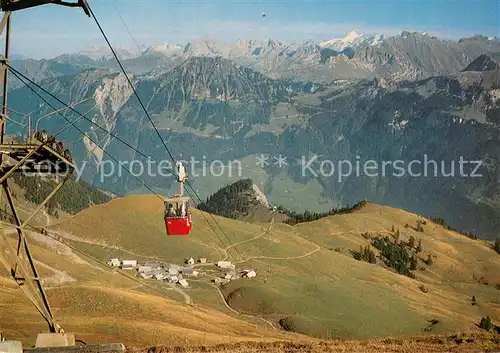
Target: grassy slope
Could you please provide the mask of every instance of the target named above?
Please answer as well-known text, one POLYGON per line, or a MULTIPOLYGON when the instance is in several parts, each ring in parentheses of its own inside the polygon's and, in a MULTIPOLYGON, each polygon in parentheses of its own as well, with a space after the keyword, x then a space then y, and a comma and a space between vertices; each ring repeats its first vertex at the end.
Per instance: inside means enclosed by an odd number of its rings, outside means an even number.
MULTIPOLYGON (((466 353, 494 351, 500 347, 500 336, 492 334, 468 334, 437 335, 413 337, 404 339, 395 339, 352 341, 340 340, 323 342, 312 344, 298 342, 252 343, 225 344, 207 347, 186 346, 176 347, 167 346, 153 347, 154 351, 159 353, 176 352, 197 353, 201 352, 234 353, 260 352, 275 353, 307 353, 346 352, 370 353, 383 352, 413 353, 418 352, 462 352, 466 353)), ((130 353, 145 353, 147 350, 130 350, 130 353)))
MULTIPOLYGON (((418 216, 398 209, 371 204, 354 214, 329 217, 313 222, 300 224, 293 228, 310 240, 327 248, 339 247, 346 249, 356 249, 369 243, 360 233, 366 231, 375 234, 387 235, 393 226, 401 232, 400 240, 407 241, 411 235, 422 242, 423 252, 420 258, 425 259, 429 253, 434 260, 432 266, 427 266, 420 259, 416 281, 401 276, 396 283, 387 270, 363 263, 362 265, 373 270, 371 281, 391 286, 394 293, 400 298, 404 298, 409 308, 417 311, 428 318, 436 318, 442 322, 440 330, 467 329, 477 323, 482 316, 490 315, 494 321, 500 321, 500 293, 496 286, 500 281, 500 257, 485 242, 472 240, 466 237, 447 230, 440 226, 428 221, 423 233, 418 233, 411 228, 405 228, 405 223, 415 227, 418 216), (472 295, 476 295, 479 305, 474 307, 470 305, 472 295), (429 289, 429 293, 422 293, 417 287, 422 284, 429 289), (490 285, 482 284, 486 282, 490 285)), ((358 279, 363 278, 353 275, 358 279)))
MULTIPOLYGON (((433 332, 446 332, 471 329, 485 315, 491 315, 495 323, 500 321, 499 291, 493 285, 499 283, 500 257, 481 242, 474 241, 429 223, 422 234, 403 227, 405 223, 413 225, 418 217, 396 209, 374 205, 370 205, 354 214, 328 217, 321 220, 292 227, 276 223, 268 233, 264 232, 266 225, 253 224, 215 217, 233 243, 247 241, 229 251, 234 260, 242 261, 240 254, 244 254, 244 262, 238 266, 256 269, 258 276, 251 280, 239 279, 222 289, 234 309, 266 318, 276 325, 280 319, 286 318, 288 324, 296 331, 325 338, 367 338, 417 334, 428 325, 427 320, 436 318, 442 322, 433 328, 433 332), (417 280, 413 280, 380 267, 352 259, 347 249, 356 250, 367 241, 359 234, 365 231, 387 233, 393 225, 402 232, 402 240, 411 234, 422 239, 424 254, 431 252, 435 255, 434 264, 424 272, 417 271, 417 280), (477 278, 484 277, 490 281, 489 287, 479 283, 472 278, 473 271, 477 278), (472 295, 476 295, 479 305, 472 308, 469 301, 472 295), (345 247, 344 253, 329 251, 334 246, 345 247), (417 288, 423 283, 430 290, 425 294, 417 288)), ((222 246, 200 212, 195 211, 193 216, 196 227, 189 238, 166 237, 163 224, 161 201, 153 196, 139 195, 113 200, 108 204, 90 208, 53 228, 64 235, 71 234, 94 244, 74 243, 78 246, 93 247, 94 254, 103 260, 126 249, 134 259, 140 255, 172 262, 181 262, 186 258, 204 256, 213 262, 224 258, 224 251, 216 249, 214 241, 223 249, 229 242, 218 232, 226 245, 222 246), (109 251, 109 246, 121 249, 109 251)), ((192 289, 185 290, 196 302, 220 308, 222 304, 215 289, 208 284, 192 282, 192 289)), ((211 276, 198 280, 208 282, 211 276)))
MULTIPOLYGON (((224 309, 218 311, 195 304, 191 306, 182 303, 184 296, 170 288, 153 281, 145 284, 126 278, 86 256, 28 227, 27 235, 31 250, 55 317, 66 331, 75 333, 77 338, 89 343, 122 342, 129 346, 147 347, 155 344, 194 345, 245 341, 260 342, 297 339, 298 335, 271 331, 267 328, 231 317, 224 313, 224 309)), ((63 241, 70 246, 78 245, 79 250, 102 261, 110 257, 125 254, 137 259, 136 253, 143 253, 142 259, 150 259, 151 253, 160 256, 171 253, 172 249, 161 252, 155 251, 155 240, 167 247, 173 239, 166 241, 164 231, 155 218, 147 219, 146 213, 153 212, 148 207, 156 207, 147 196, 137 206, 141 209, 122 212, 121 206, 130 207, 123 204, 116 209, 117 214, 112 214, 117 201, 112 202, 110 214, 100 214, 105 209, 111 205, 100 205, 85 211, 83 219, 86 223, 87 212, 90 212, 90 228, 79 227, 90 234, 95 226, 106 233, 99 231, 96 239, 102 240, 107 246, 75 241, 72 237, 63 241), (116 226, 117 233, 105 227, 115 222, 106 222, 107 217, 120 219, 126 214, 131 223, 125 224, 125 238, 129 238, 132 254, 109 246, 114 242, 108 240, 124 230, 116 226), (152 225, 151 229, 142 226, 141 221, 152 225)), ((34 345, 37 332, 46 332, 46 323, 12 279, 4 266, 0 262, 0 332, 10 339, 21 339, 27 346, 34 345)), ((12 184, 20 217, 23 221, 37 207, 22 197, 23 192, 16 184, 12 184)), ((49 222, 59 221, 41 212, 29 223, 40 229, 49 222)), ((224 251, 204 246, 203 242, 208 240, 200 239, 199 253, 223 256, 224 251)), ((8 239, 13 249, 17 244, 15 229, 3 224, 8 239)), ((4 253, 6 243, 0 241, 0 251, 10 265, 15 260, 4 253)), ((62 222, 72 222, 75 218, 81 220, 81 215, 74 217, 60 212, 62 222)), ((179 249, 186 249, 185 241, 177 238, 179 249)), ((209 232, 210 226, 201 226, 200 231, 209 232)), ((183 262, 180 255, 171 261, 183 262)), ((217 304, 218 297, 213 295, 213 302, 217 304)), ((199 295, 204 297, 203 290, 199 295)))
MULTIPOLYGON (((31 231, 28 235, 33 256, 36 260, 39 272, 44 282, 54 315, 66 332, 74 332, 78 338, 88 343, 122 342, 130 347, 144 347, 157 344, 188 345, 214 344, 227 342, 291 340, 301 337, 292 334, 273 332, 263 327, 240 320, 206 307, 182 304, 172 299, 176 294, 167 288, 161 288, 160 293, 116 273, 85 257, 67 247, 31 231)), ((5 269, 0 267, 0 330, 11 339, 21 339, 28 346, 34 343, 37 332, 47 331, 45 322, 11 279, 5 269)), ((11 243, 15 245, 14 238, 10 236, 11 243)))

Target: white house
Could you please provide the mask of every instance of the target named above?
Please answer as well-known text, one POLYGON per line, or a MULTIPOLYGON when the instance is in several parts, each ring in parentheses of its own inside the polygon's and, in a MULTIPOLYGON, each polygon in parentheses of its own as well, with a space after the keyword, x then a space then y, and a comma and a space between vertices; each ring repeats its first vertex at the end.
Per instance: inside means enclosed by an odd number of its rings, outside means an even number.
POLYGON ((196 261, 192 258, 189 259, 185 262, 189 265, 193 265, 195 262, 196 261))
POLYGON ((115 267, 119 267, 121 263, 120 262, 118 258, 114 258, 112 259, 111 259, 106 263, 110 266, 115 267))
POLYGON ((137 270, 138 270, 139 273, 142 273, 152 271, 152 268, 149 266, 138 266, 137 270))
POLYGON ((153 269, 157 269, 161 268, 161 266, 158 262, 148 261, 145 264, 145 266, 151 267, 153 269))
POLYGON ((226 269, 235 269, 235 265, 233 264, 229 261, 218 261, 217 264, 218 267, 226 269))
POLYGON ((185 288, 189 286, 188 282, 184 279, 181 279, 179 282, 180 285, 185 288))
POLYGON ((255 277, 256 276, 256 272, 253 270, 245 270, 245 272, 244 276, 248 277, 249 278, 255 277))
POLYGON ((216 284, 221 284, 228 283, 229 281, 229 280, 221 278, 216 278, 212 281, 216 284))
POLYGON ((122 265, 122 266, 131 267, 136 267, 137 265, 137 260, 123 260, 122 265))
POLYGON ((168 275, 166 274, 168 273, 162 272, 158 272, 160 273, 155 273, 154 276, 157 280, 162 280, 166 279, 168 275))

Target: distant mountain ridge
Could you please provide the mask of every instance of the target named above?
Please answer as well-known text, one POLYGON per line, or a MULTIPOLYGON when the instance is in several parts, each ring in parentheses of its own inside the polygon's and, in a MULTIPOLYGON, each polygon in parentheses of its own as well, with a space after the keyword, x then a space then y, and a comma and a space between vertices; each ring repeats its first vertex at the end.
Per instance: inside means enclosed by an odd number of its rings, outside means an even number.
MULTIPOLYGON (((115 57, 108 46, 92 46, 85 49, 75 54, 76 55, 84 56, 96 61, 106 61, 115 57)), ((137 49, 114 48, 116 53, 120 59, 124 60, 133 58, 139 56, 142 52, 137 49)))
MULTIPOLYGON (((432 76, 449 74, 463 69, 481 54, 491 55, 500 52, 500 43, 499 39, 478 35, 453 42, 440 39, 425 33, 404 31, 397 36, 373 35, 364 35, 352 30, 344 38, 336 38, 318 43, 309 41, 300 43, 270 39, 263 41, 248 39, 239 39, 233 42, 226 43, 210 37, 204 37, 190 42, 184 45, 166 43, 139 49, 115 48, 126 69, 133 74, 158 74, 165 73, 189 58, 198 56, 221 57, 274 78, 284 78, 322 83, 330 83, 337 79, 369 79, 380 77, 393 81, 424 79, 432 76)), ((64 54, 49 60, 14 60, 13 65, 24 73, 31 74, 39 81, 44 78, 58 76, 91 68, 109 68, 117 71, 116 63, 108 48, 100 47, 92 47, 78 53, 64 54), (40 66, 34 73, 33 65, 40 66)))
POLYGON ((471 71, 485 71, 500 70, 500 53, 493 58, 486 54, 482 54, 477 58, 463 70, 464 72, 471 71))

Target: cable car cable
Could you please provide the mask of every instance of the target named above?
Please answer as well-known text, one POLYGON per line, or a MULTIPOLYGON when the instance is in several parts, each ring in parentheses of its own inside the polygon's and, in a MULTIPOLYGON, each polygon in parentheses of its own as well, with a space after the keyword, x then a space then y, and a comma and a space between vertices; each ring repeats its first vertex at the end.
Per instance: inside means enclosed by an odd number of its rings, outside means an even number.
POLYGON ((138 94, 135 88, 125 70, 119 58, 111 44, 108 39, 106 35, 90 6, 88 6, 89 11, 96 23, 100 31, 108 45, 119 66, 122 71, 132 90, 140 105, 144 111, 152 126, 165 148, 174 163, 177 162, 166 145, 161 135, 149 114, 138 94))
MULTIPOLYGON (((228 239, 229 243, 230 246, 231 244, 231 248, 235 250, 242 259, 244 259, 245 258, 237 248, 232 246, 233 245, 227 235, 226 234, 226 239, 228 239)), ((207 212, 211 217, 214 221, 215 225, 216 224, 223 234, 225 234, 221 227, 220 226, 211 213, 207 212)), ((199 208, 198 207, 192 196, 190 195, 197 208, 199 208)), ((188 186, 194 191, 193 187, 188 183, 188 186)), ((201 202, 203 202, 198 195, 196 195, 200 201, 201 202)), ((186 188, 186 192, 188 193, 189 196, 189 192, 186 188)), ((207 219, 207 223, 209 223, 207 219)), ((202 212, 204 211, 199 210, 202 212)))
MULTIPOLYGON (((63 242, 56 237, 49 235, 49 233, 46 233, 46 236, 60 243, 74 251, 89 258, 98 263, 108 268, 110 267, 105 263, 96 258, 91 255, 87 254, 75 247, 64 242, 63 242)), ((140 281, 139 279, 130 276, 122 272, 118 271, 116 272, 131 280, 163 295, 164 296, 168 297, 168 295, 160 290, 140 281)), ((42 230, 33 225, 29 223, 26 225, 35 230, 40 231, 42 230)), ((12 217, 14 217, 5 211, 0 209, 0 212, 12 217)), ((2 221, 3 224, 7 223, 2 221)), ((9 225, 8 223, 5 225, 9 225)))
MULTIPOLYGON (((102 151, 112 159, 125 170, 130 173, 133 177, 145 186, 149 190, 163 201, 163 198, 146 184, 141 180, 133 174, 130 171, 123 167, 123 165, 108 152, 103 149, 101 149, 102 151)), ((57 112, 59 114, 67 121, 71 124, 67 126, 61 130, 58 134, 70 127, 72 126, 80 132, 81 134, 86 135, 82 130, 75 125, 66 117, 60 112, 57 112)), ((30 90, 38 96, 48 105, 53 109, 56 111, 58 110, 53 106, 42 96, 31 87, 32 86, 26 85, 30 90)), ((97 143, 92 140, 88 137, 87 137, 90 141, 97 145, 97 143)), ((21 79, 18 75, 17 78, 21 80, 22 83, 21 79)))
MULTIPOLYGON (((107 37, 105 33, 89 4, 88 8, 90 13, 97 25, 100 31, 108 45, 119 66, 122 71, 139 103, 144 111, 153 128, 160 139, 167 152, 174 163, 177 162, 168 148, 160 133, 155 124, 144 105, 131 81, 124 68, 116 52, 107 37)), ((227 239, 231 243, 229 238, 220 226, 213 216, 214 215, 209 214, 218 227, 227 239)), ((187 182, 188 186, 190 186, 197 197, 201 202, 201 198, 197 194, 193 187, 190 184, 188 180, 187 182)))
MULTIPOLYGON (((5 64, 14 75, 20 79, 19 76, 21 77, 60 103, 87 121, 100 129, 114 138, 142 156, 152 161, 158 165, 158 162, 153 160, 147 155, 134 147, 129 143, 110 131, 109 131, 86 116, 72 107, 68 104, 64 102, 56 96, 42 87, 37 83, 27 77, 11 66, 6 63, 5 64)), ((61 132, 59 132, 53 136, 58 136, 61 132)), ((53 106, 49 105, 51 108, 55 109, 53 106)), ((43 98, 41 98, 45 102, 47 101, 43 98)), ((41 97, 38 93, 36 94, 41 97)), ((23 83, 27 85, 24 81, 23 83)))
MULTIPOLYGON (((101 262, 97 259, 96 259, 80 250, 74 247, 59 240, 55 237, 51 237, 51 238, 72 249, 106 266, 107 268, 107 264, 101 262)), ((25 225, 30 227, 38 232, 40 232, 45 229, 44 227, 40 228, 37 227, 30 223, 28 223, 25 225)), ((0 209, 0 213, 2 213, 10 217, 14 217, 10 213, 4 210, 0 209)), ((209 239, 213 240, 208 234, 195 226, 202 234, 206 235, 209 239)), ((4 221, 0 221, 1 223, 6 225, 8 226, 12 226, 15 228, 12 224, 4 221)), ((131 279, 136 280, 135 278, 131 278, 131 279)))
MULTIPOLYGON (((61 104, 65 106, 102 130, 108 133, 127 146, 147 159, 152 160, 149 156, 143 153, 125 141, 93 121, 70 106, 29 78, 5 62, 5 64, 14 75, 24 83, 20 76, 53 98, 61 104)), ((176 162, 161 136, 150 116, 127 75, 116 53, 112 47, 99 24, 98 25, 101 31, 127 79, 142 107, 162 142, 169 155, 174 163, 176 162)), ((211 213, 208 213, 210 217, 230 244, 233 245, 230 239, 211 213)), ((57 110, 49 103, 37 92, 27 85, 30 89, 53 109, 57 110)), ((188 180, 187 184, 191 189, 200 202, 203 202, 188 180)), ((202 211, 202 215, 216 235, 217 233, 202 211)), ((186 188, 186 191, 193 201, 196 207, 198 207, 197 203, 186 188)), ((244 258, 240 251, 236 248, 234 248, 237 253, 243 258, 244 258)), ((162 197, 148 187, 146 188, 160 197, 162 197)), ((65 116, 58 112, 66 121, 70 122, 65 116)), ((119 163, 122 168, 126 170, 117 160, 113 158, 115 162, 119 163)), ((136 179, 143 183, 136 176, 130 173, 136 179)), ((54 137, 60 134, 63 130, 54 135, 54 137)), ((77 128, 82 134, 86 135, 84 132, 77 128)), ((109 155, 104 149, 103 152, 109 155)), ((153 160, 154 163, 158 164, 157 162, 153 160)))
MULTIPOLYGON (((29 82, 65 106, 68 107, 83 118, 92 122, 89 118, 77 111, 69 105, 61 100, 57 97, 47 91, 42 87, 14 69, 9 67, 13 74, 33 92, 43 101, 50 107, 55 111, 58 110, 53 106, 42 96, 26 83, 22 78, 29 82)), ((149 190, 163 201, 163 197, 157 193, 150 187, 145 183, 141 181, 138 177, 134 175, 127 169, 126 169, 120 164, 120 166, 124 169, 136 179, 140 182, 149 190)), ((124 141, 120 139, 115 135, 103 128, 99 126, 102 129, 118 139, 135 151, 143 155, 147 158, 151 160, 151 158, 124 141)), ((54 137, 73 125, 76 121, 71 122, 67 117, 60 112, 56 112, 71 124, 58 132, 54 137)), ((202 211, 200 211, 202 215, 212 229, 222 245, 224 245, 224 243, 212 226, 202 211)), ((79 129, 75 127, 84 137, 87 136, 83 131, 79 129)), ((103 150, 107 155, 111 156, 111 158, 119 164, 119 162, 114 158, 107 152, 103 150)), ((204 233, 207 237, 217 245, 217 243, 205 233, 204 233)), ((97 147, 99 144, 94 142, 89 138, 97 147)), ((155 160, 154 162, 158 164, 155 160)), ((196 227, 196 225, 195 228, 200 229, 196 227)))
MULTIPOLYGON (((141 48, 139 46, 137 42, 132 34, 130 29, 129 27, 124 20, 118 9, 114 0, 110 0, 110 1, 113 6, 116 13, 117 13, 121 20, 123 24, 135 45, 138 51, 139 55, 142 54, 141 48)), ((148 63, 146 59, 144 57, 144 60, 148 66, 148 63)))
MULTIPOLYGON (((65 127, 58 132, 55 136, 72 126, 80 132, 83 136, 87 136, 87 138, 97 146, 100 147, 98 143, 95 142, 91 139, 80 129, 75 126, 73 122, 59 111, 51 104, 40 94, 24 81, 20 76, 24 76, 23 74, 19 75, 15 72, 11 72, 24 84, 34 93, 45 103, 65 119, 70 124, 65 127)), ((122 167, 126 171, 131 175, 150 191, 159 198, 160 198, 163 202, 164 198, 156 192, 151 187, 136 176, 129 170, 125 168, 108 152, 101 148, 101 150, 122 167)), ((53 95, 46 91, 42 87, 28 79, 27 80, 31 83, 40 89, 46 92, 65 106, 70 107, 69 105, 63 102, 53 95)), ((207 222, 212 229, 222 245, 224 245, 224 243, 208 221, 207 222)), ((208 237, 212 241, 217 245, 215 241, 205 233, 195 226, 196 229, 200 230, 200 232, 208 237)), ((75 110, 78 114, 87 119, 89 119, 83 115, 75 110)), ((200 212, 205 219, 206 218, 202 210, 200 212)), ((132 147, 134 150, 136 149, 132 147)))
MULTIPOLYGON (((85 138, 85 136, 98 147, 99 145, 87 136, 88 135, 74 125, 75 122, 82 118, 86 119, 86 120, 91 122, 93 121, 67 104, 54 95, 46 90, 38 84, 13 68, 6 64, 11 72, 23 83, 43 101, 66 120, 70 124, 62 129, 53 136, 55 137, 73 125, 85 138), (24 79, 41 90, 63 105, 67 107, 79 115, 81 117, 73 121, 71 121, 51 104, 38 92, 25 82, 24 79)), ((163 201, 163 197, 156 192, 150 187, 127 169, 122 166, 116 159, 107 152, 103 150, 103 152, 109 156, 131 175, 150 191, 163 201)), ((151 160, 151 158, 135 148, 109 131, 96 124, 100 128, 128 146, 129 147, 136 152, 151 160)), ((224 243, 206 217, 203 211, 200 210, 200 212, 209 225, 221 244, 225 247, 224 243)), ((190 195, 197 208, 197 205, 187 189, 186 192, 190 195)), ((243 257, 237 248, 234 249, 243 257)), ((230 245, 232 245, 231 241, 228 239, 230 245)), ((214 240, 209 237, 212 242, 214 240)), ((158 164, 155 160, 154 163, 158 164)), ((214 244, 218 244, 215 241, 214 244)))
MULTIPOLYGON (((211 213, 207 212, 214 222, 218 227, 223 234, 225 234, 224 232, 217 221, 216 221, 214 217, 211 213)), ((194 189, 192 185, 191 185, 188 180, 187 185, 192 189, 194 193, 197 197, 200 202, 203 203, 203 202, 194 189)), ((244 259, 244 257, 239 250, 235 247, 233 247, 242 259, 244 259)), ((229 239, 230 245, 232 245, 229 239)), ((189 195, 189 193, 187 190, 186 193, 187 191, 189 195)), ((193 202, 195 202, 194 200, 193 202)), ((196 203, 195 204, 196 206, 196 203)), ((227 239, 227 236, 226 237, 227 239)))

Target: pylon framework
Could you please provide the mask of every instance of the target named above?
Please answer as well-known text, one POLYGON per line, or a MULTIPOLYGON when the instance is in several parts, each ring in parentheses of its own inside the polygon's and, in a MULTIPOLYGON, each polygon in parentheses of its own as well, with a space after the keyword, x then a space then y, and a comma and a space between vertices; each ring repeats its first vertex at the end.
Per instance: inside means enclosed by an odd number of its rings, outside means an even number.
POLYGON ((6 124, 9 119, 7 105, 8 67, 9 53, 12 12, 32 7, 50 4, 83 8, 86 14, 90 17, 89 9, 85 0, 79 0, 73 3, 56 0, 0 0, 1 9, 4 13, 0 26, 0 37, 4 37, 5 46, 3 56, 0 55, 0 80, 2 84, 2 106, 0 124, 0 201, 4 192, 11 212, 12 224, 7 225, 17 231, 17 248, 8 236, 1 222, 0 261, 7 267, 15 281, 44 318, 48 324, 50 333, 64 333, 63 329, 56 323, 29 247, 25 233, 27 225, 36 215, 56 194, 68 179, 73 175, 75 168, 68 150, 63 151, 62 144, 53 138, 47 137, 45 133, 35 132, 32 137, 30 121, 26 141, 6 140, 6 124), (23 221, 20 218, 15 205, 8 181, 15 173, 27 175, 41 175, 54 176, 58 183, 36 210, 23 221))

